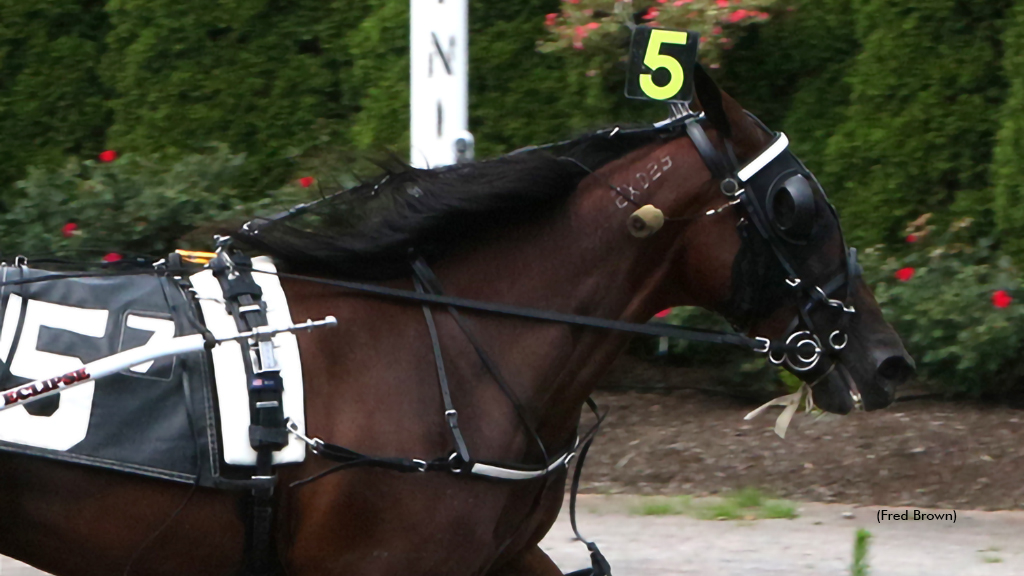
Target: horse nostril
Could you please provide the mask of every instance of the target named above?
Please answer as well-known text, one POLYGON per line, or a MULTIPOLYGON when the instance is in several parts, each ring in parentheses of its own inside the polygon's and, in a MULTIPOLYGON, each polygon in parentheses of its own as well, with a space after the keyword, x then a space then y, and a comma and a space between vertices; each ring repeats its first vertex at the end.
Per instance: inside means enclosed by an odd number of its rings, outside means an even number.
POLYGON ((912 376, 915 370, 907 361, 903 356, 891 356, 883 361, 877 368, 877 372, 878 376, 884 379, 899 382, 904 382, 912 376))

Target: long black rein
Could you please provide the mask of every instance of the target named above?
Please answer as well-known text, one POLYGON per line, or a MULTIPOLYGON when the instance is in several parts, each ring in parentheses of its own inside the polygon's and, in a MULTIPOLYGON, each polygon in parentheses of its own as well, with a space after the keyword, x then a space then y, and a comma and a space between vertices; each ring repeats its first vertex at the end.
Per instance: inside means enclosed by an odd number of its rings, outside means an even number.
MULTIPOLYGON (((248 269, 252 272, 331 286, 366 293, 384 298, 439 305, 493 314, 652 336, 679 338, 687 340, 731 345, 767 354, 768 348, 781 350, 788 348, 783 341, 764 338, 751 338, 743 334, 687 328, 660 322, 638 323, 557 312, 534 308, 489 302, 445 295, 438 295, 351 281, 329 279, 279 272, 272 272, 256 269, 248 269)), ((113 273, 81 273, 65 274, 57 273, 31 278, 0 282, 0 287, 12 286, 64 279, 154 274, 153 270, 143 269, 113 273)), ((163 268, 160 272, 171 275, 195 273, 195 268, 163 268)))

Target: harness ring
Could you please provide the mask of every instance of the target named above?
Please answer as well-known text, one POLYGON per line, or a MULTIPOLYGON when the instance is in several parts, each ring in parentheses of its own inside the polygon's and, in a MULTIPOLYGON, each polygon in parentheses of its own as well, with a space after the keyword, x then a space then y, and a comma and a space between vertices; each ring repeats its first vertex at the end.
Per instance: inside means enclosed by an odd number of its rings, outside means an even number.
POLYGON ((839 330, 834 330, 830 335, 828 339, 829 345, 836 351, 844 349, 848 343, 848 335, 844 333, 839 330), (835 344, 835 338, 838 334, 843 337, 842 344, 835 344))

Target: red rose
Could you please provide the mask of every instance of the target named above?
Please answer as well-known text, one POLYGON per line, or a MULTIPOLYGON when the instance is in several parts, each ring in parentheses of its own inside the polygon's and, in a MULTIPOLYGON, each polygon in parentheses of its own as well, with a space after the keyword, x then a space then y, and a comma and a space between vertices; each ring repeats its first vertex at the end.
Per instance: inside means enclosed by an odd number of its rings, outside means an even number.
POLYGON ((102 257, 103 262, 111 263, 119 261, 123 258, 120 254, 111 252, 102 257))
POLYGON ((1000 309, 1008 307, 1014 299, 1004 290, 998 290, 993 293, 992 298, 992 302, 995 307, 1000 309))
POLYGON ((98 158, 101 162, 108 163, 112 162, 118 159, 118 153, 113 150, 108 150, 99 154, 98 158))
POLYGON ((735 23, 745 18, 749 15, 749 11, 742 9, 737 10, 730 15, 727 20, 731 23, 735 23))
POLYGON ((62 234, 65 238, 69 238, 76 234, 78 226, 75 222, 68 222, 61 228, 62 234))
POLYGON ((299 184, 305 188, 309 188, 314 183, 315 179, 312 177, 304 177, 299 179, 299 184))
POLYGON ((915 273, 915 269, 911 267, 906 267, 899 270, 895 273, 895 277, 899 280, 903 282, 909 281, 913 277, 915 273))

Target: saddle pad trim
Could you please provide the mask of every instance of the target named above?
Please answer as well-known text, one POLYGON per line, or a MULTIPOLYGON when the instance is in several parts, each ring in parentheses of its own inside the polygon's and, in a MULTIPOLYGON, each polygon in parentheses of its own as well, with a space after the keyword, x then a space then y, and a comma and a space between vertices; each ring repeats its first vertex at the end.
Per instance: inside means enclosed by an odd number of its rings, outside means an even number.
POLYGON ((157 478, 189 484, 195 484, 196 476, 192 475, 111 460, 90 456, 85 456, 67 452, 61 452, 14 443, 0 440, 0 445, 4 452, 16 453, 72 463, 99 467, 116 471, 134 473, 157 478))

